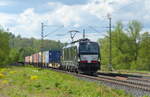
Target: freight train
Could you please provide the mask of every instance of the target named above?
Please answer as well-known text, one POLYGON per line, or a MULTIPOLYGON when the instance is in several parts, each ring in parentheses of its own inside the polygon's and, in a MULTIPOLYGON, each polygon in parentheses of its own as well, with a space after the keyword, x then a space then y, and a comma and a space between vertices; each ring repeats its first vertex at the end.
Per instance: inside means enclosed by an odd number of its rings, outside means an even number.
POLYGON ((69 44, 62 49, 62 53, 59 51, 54 50, 48 51, 43 52, 43 54, 39 53, 34 54, 30 56, 25 57, 25 63, 27 64, 31 64, 35 66, 42 67, 47 67, 56 68, 60 69, 74 72, 78 72, 88 74, 93 74, 97 72, 100 68, 100 48, 97 42, 93 42, 88 39, 81 39, 77 41, 75 41, 69 44))
POLYGON ((44 53, 41 52, 33 54, 30 56, 26 56, 25 59, 25 64, 28 64, 39 67, 48 67, 59 68, 61 63, 60 60, 61 62, 61 51, 55 50, 51 50, 47 51, 42 52, 44 53))

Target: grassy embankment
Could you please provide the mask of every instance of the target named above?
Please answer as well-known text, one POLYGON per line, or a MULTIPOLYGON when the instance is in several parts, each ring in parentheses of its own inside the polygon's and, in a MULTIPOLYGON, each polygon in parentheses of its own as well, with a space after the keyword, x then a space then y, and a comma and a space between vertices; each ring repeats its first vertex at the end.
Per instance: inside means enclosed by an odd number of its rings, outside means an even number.
POLYGON ((45 70, 32 67, 12 67, 8 68, 0 68, 0 97, 130 97, 130 96, 125 94, 124 92, 120 90, 116 90, 106 87, 102 85, 99 85, 93 82, 88 82, 80 80, 70 75, 60 73, 48 70, 45 70))

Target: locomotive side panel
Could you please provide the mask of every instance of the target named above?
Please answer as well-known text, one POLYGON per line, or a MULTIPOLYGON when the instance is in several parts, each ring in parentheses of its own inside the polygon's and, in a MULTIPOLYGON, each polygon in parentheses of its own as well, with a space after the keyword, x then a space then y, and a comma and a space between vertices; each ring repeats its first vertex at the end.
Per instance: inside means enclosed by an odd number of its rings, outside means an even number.
POLYGON ((78 60, 77 62, 78 58, 78 55, 77 46, 71 46, 63 48, 62 64, 63 69, 70 71, 75 71, 78 67, 78 60))

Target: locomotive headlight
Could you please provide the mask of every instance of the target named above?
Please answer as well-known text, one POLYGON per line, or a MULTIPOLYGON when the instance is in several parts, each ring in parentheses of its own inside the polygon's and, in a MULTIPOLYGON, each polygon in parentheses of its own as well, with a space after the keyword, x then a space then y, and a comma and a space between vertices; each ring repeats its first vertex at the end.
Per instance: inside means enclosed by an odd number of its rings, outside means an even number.
POLYGON ((80 60, 81 59, 78 59, 78 63, 80 60))

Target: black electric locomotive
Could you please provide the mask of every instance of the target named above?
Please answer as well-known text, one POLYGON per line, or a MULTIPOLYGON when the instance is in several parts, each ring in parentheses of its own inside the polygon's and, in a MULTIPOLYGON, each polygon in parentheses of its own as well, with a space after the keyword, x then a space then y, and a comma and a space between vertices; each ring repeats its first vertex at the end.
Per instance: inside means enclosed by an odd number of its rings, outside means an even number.
POLYGON ((80 39, 80 40, 73 42, 69 44, 63 48, 62 57, 61 68, 66 70, 79 72, 87 74, 93 74, 99 70, 100 68, 100 50, 99 46, 97 42, 93 42, 88 39, 80 39))

